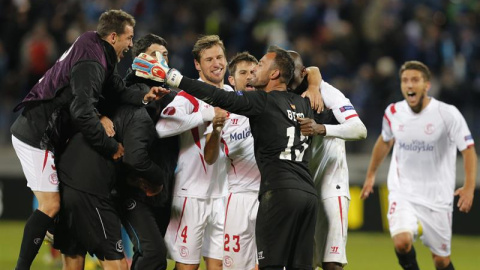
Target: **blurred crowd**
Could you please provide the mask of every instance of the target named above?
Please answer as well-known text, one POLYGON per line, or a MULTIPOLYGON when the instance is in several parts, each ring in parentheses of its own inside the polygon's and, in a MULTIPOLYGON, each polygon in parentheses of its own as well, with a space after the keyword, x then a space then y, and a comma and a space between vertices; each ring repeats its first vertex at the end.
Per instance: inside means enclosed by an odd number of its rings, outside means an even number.
MULTIPOLYGON (((369 137, 367 141, 347 144, 350 152, 369 152, 381 129, 383 112, 388 104, 402 99, 398 77, 398 69, 404 61, 415 59, 426 63, 434 74, 433 84, 430 95, 458 107, 465 117, 475 139, 480 142, 480 34, 480 1, 475 0, 227 0, 22 0, 1 0, 0 8, 0 145, 10 143, 9 127, 16 116, 12 113, 12 109, 62 53, 85 31, 93 30, 101 13, 110 8, 121 8, 136 17, 135 37, 140 37, 147 33, 155 33, 167 39, 171 65, 187 75, 194 77, 198 76, 193 64, 191 49, 198 36, 204 34, 218 34, 226 44, 228 58, 245 49, 259 58, 270 44, 275 44, 284 48, 299 51, 306 65, 319 66, 325 80, 339 88, 352 102, 368 129, 369 137)), ((126 58, 119 65, 121 74, 128 69, 131 59, 126 58)))

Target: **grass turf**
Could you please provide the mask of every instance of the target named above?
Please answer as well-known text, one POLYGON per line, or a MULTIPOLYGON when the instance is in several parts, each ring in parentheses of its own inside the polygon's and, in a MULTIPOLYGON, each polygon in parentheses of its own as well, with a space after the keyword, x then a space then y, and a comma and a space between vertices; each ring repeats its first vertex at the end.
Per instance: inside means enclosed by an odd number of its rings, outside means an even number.
MULTIPOLYGON (((382 233, 349 232, 347 247, 347 255, 349 263, 345 269, 358 270, 399 270, 401 269, 394 254, 393 245, 388 234, 382 233)), ((19 250, 23 230, 24 222, 18 221, 0 221, 0 269, 14 269, 19 250)), ((452 242, 452 260, 456 269, 463 270, 473 270, 480 269, 480 236, 470 236, 454 235, 452 242)), ((31 269, 34 270, 61 269, 60 261, 52 262, 48 244, 44 244, 31 269)), ((427 269, 435 270, 429 250, 421 244, 421 241, 416 241, 415 246, 417 253, 417 258, 421 269, 427 269)), ((84 268, 87 270, 99 269, 93 260, 84 268)), ((173 263, 169 262, 169 269, 173 269, 173 263)), ((201 269, 205 269, 203 265, 201 269)))

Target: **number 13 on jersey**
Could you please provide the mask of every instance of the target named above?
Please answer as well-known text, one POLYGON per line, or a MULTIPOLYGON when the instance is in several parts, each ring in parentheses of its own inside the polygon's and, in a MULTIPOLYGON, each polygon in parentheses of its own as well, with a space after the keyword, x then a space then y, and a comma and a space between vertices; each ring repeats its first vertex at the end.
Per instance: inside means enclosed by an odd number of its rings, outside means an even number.
POLYGON ((294 148, 295 132, 295 128, 296 127, 292 126, 287 128, 286 133, 288 140, 286 148, 280 154, 279 158, 283 160, 300 161, 302 162, 305 151, 308 147, 307 141, 308 137, 300 134, 300 139, 301 145, 294 148), (294 157, 292 157, 292 150, 294 150, 294 157))

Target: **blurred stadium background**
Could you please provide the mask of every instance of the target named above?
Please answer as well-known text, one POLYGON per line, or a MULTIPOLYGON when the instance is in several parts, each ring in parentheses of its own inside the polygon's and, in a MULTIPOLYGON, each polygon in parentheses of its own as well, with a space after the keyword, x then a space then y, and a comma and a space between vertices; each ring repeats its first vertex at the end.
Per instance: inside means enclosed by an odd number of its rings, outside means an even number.
MULTIPOLYGON (((32 194, 27 187, 18 161, 11 147, 9 127, 16 116, 11 110, 25 95, 31 87, 80 34, 88 30, 94 30, 100 13, 111 8, 121 8, 136 17, 135 38, 151 32, 167 39, 171 65, 191 77, 197 77, 190 49, 200 34, 217 34, 224 40, 228 57, 245 50, 260 58, 270 44, 299 51, 306 65, 319 66, 325 80, 339 88, 352 102, 368 129, 368 138, 364 141, 347 143, 348 160, 350 169, 352 200, 349 216, 352 239, 359 238, 364 247, 349 238, 349 257, 359 253, 362 261, 369 257, 368 250, 373 247, 377 238, 385 239, 387 255, 378 257, 387 258, 391 266, 377 269, 396 269, 396 260, 386 234, 385 208, 387 191, 385 185, 388 160, 385 161, 378 176, 378 184, 374 197, 364 202, 359 200, 359 191, 364 179, 371 149, 380 131, 383 112, 387 105, 401 99, 397 70, 404 61, 414 59, 422 61, 430 67, 434 76, 430 95, 458 107, 466 119, 479 150, 480 130, 480 1, 476 0, 231 0, 227 1, 207 0, 0 0, 0 240, 10 236, 9 242, 0 242, 0 254, 14 254, 8 259, 0 258, 0 268, 11 267, 6 261, 15 261, 24 221, 31 212, 32 194)), ((479 269, 480 259, 455 241, 465 241, 479 252, 480 229, 479 188, 471 214, 466 215, 455 211, 453 226, 454 233, 453 256, 455 263, 455 251, 462 255, 464 260, 476 263, 459 269, 479 269)), ((457 185, 463 184, 463 165, 460 155, 457 168, 457 185)), ((124 73, 130 65, 131 57, 126 57, 119 65, 120 72, 124 73)), ((355 267, 356 259, 350 258, 350 269, 374 269, 355 267)))

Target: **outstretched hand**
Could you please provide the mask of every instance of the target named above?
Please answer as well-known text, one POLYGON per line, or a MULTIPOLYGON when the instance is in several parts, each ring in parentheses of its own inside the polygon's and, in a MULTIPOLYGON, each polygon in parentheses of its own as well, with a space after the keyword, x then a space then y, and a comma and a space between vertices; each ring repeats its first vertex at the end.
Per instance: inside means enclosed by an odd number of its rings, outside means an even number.
POLYGON ((155 87, 151 87, 150 91, 144 96, 144 101, 147 102, 148 102, 161 99, 163 97, 171 91, 167 89, 166 88, 154 86, 155 87))
POLYGON ((141 53, 135 58, 132 64, 132 69, 135 70, 135 74, 136 76, 160 82, 164 82, 166 78, 169 69, 167 65, 163 66, 159 60, 145 53, 141 53))
POLYGON ((136 76, 160 82, 164 82, 170 86, 177 87, 180 83, 183 76, 176 70, 169 68, 167 62, 160 53, 157 53, 157 58, 156 58, 144 53, 140 53, 134 60, 132 64, 132 69, 135 70, 135 74, 136 76))

